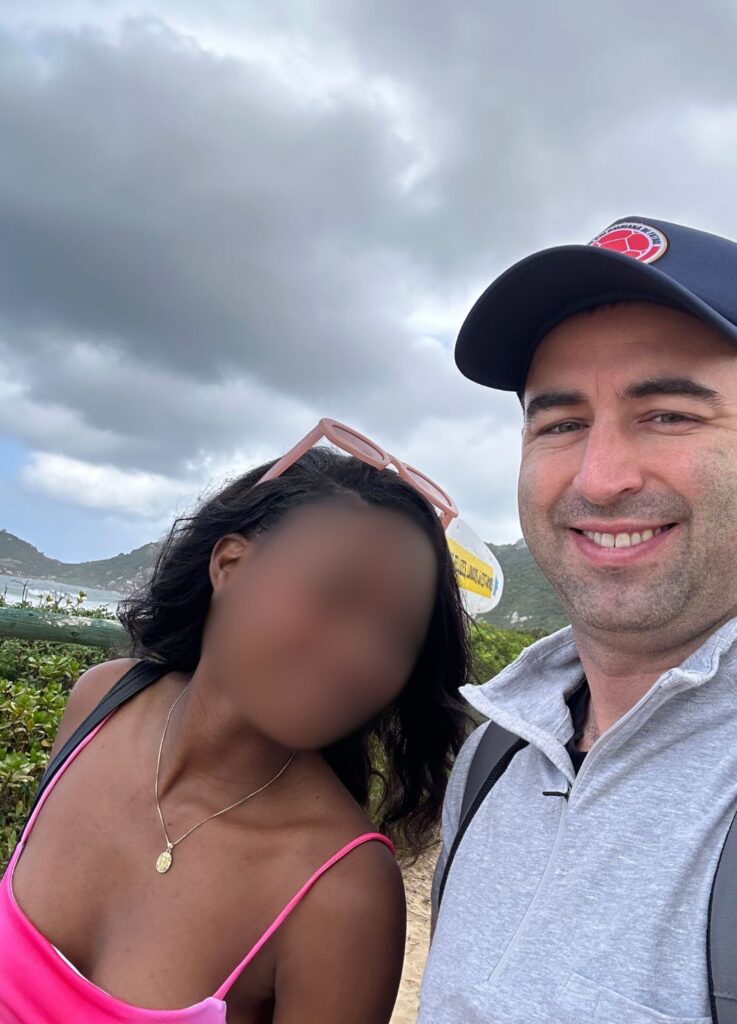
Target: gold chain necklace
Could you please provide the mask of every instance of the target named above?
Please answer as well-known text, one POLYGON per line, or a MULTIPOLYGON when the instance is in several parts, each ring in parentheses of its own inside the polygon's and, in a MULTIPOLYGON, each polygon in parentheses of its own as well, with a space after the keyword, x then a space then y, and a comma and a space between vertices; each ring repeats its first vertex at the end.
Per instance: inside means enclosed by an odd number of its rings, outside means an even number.
POLYGON ((193 832, 207 822, 229 811, 262 792, 274 783, 288 768, 295 756, 294 752, 279 771, 267 782, 257 789, 219 811, 210 815, 192 827, 178 839, 172 842, 169 837, 164 821, 159 800, 159 779, 161 755, 170 719, 174 709, 186 690, 186 686, 174 702, 168 713, 159 747, 156 770, 155 789, 155 797, 159 817, 166 841, 166 848, 158 857, 156 861, 156 870, 162 874, 169 870, 173 861, 173 849, 193 832))

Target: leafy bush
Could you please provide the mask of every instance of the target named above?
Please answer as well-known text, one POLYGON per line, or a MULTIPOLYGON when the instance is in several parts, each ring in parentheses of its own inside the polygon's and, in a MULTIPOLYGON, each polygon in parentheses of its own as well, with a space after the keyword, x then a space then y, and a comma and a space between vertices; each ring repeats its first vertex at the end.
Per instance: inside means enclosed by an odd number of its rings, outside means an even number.
POLYGON ((66 645, 44 641, 28 641, 5 639, 0 641, 0 679, 12 681, 24 681, 26 685, 38 688, 51 681, 59 681, 67 691, 85 670, 106 657, 105 650, 78 645, 66 645))
POLYGON ((485 622, 477 621, 473 624, 471 637, 474 656, 474 672, 479 682, 486 682, 514 660, 528 646, 539 638, 539 634, 500 629, 485 622))
MULTIPOLYGON (((5 865, 13 850, 49 758, 49 753, 63 713, 71 686, 85 670, 109 656, 104 649, 39 641, 4 639, 0 641, 0 867, 5 865)), ((69 603, 53 598, 39 600, 39 607, 46 611, 55 611, 66 614, 91 614, 82 607, 82 601, 69 603)), ((103 609, 91 612, 94 617, 108 617, 103 609)))
POLYGON ((5 865, 11 854, 49 758, 49 753, 65 707, 71 685, 90 666, 105 659, 105 650, 38 642, 5 640, 0 642, 0 867, 5 865))
POLYGON ((5 864, 11 855, 49 756, 49 752, 67 700, 66 686, 56 678, 51 677, 46 682, 29 684, 23 679, 15 681, 0 678, 0 863, 5 864))

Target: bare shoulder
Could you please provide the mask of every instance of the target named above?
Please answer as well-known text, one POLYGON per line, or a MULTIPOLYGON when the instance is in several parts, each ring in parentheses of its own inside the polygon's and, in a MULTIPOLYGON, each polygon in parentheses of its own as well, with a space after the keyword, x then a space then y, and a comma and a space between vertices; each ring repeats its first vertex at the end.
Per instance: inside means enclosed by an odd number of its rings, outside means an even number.
POLYGON ((380 1024, 389 1020, 401 976, 405 941, 406 913, 402 877, 393 855, 382 842, 368 841, 350 852, 320 878, 292 919, 280 945, 277 966, 277 992, 275 1024, 313 1024, 332 1024, 349 1019, 356 1024, 380 1024))
POLYGON ((394 855, 382 841, 368 840, 350 851, 323 876, 314 888, 316 909, 322 904, 333 904, 338 902, 349 911, 364 914, 378 922, 386 911, 391 912, 398 908, 404 911, 404 890, 401 872, 394 855))
POLYGON ((336 920, 339 912, 355 934, 357 921, 366 935, 383 927, 393 928, 398 918, 404 923, 405 911, 403 878, 395 856, 383 840, 367 837, 376 835, 376 828, 364 808, 360 807, 331 772, 329 779, 322 780, 321 790, 326 796, 325 805, 326 817, 321 823, 319 857, 324 859, 351 844, 357 836, 365 840, 350 849, 322 875, 311 890, 299 919, 319 928, 321 920, 336 920))
POLYGON ((355 837, 362 837, 364 841, 350 849, 320 878, 310 893, 310 903, 315 914, 319 915, 328 906, 340 905, 349 916, 359 915, 368 922, 379 924, 382 913, 393 914, 398 909, 404 915, 404 890, 402 876, 395 856, 383 840, 372 838, 376 836, 376 827, 365 810, 357 804, 338 780, 331 776, 330 782, 335 784, 334 793, 329 793, 327 780, 321 788, 326 795, 327 815, 320 832, 321 857, 349 847, 355 837), (334 796, 334 803, 328 796, 334 796))
POLYGON ((135 658, 120 658, 98 664, 85 671, 73 686, 51 751, 51 757, 55 756, 58 751, 115 683, 131 668, 138 662, 135 658))
POLYGON ((380 841, 367 841, 349 852, 320 878, 311 892, 310 906, 305 905, 305 913, 301 922, 302 940, 309 934, 320 937, 325 944, 352 950, 347 962, 362 954, 369 956, 377 949, 382 949, 382 956, 391 958, 393 950, 401 965, 405 941, 406 909, 403 877, 393 853, 380 841))

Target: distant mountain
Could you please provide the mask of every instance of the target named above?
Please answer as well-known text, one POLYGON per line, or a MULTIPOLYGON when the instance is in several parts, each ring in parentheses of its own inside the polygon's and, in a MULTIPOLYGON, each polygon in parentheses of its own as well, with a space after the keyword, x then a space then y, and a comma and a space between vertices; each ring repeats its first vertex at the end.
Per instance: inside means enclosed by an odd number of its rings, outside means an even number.
MULTIPOLYGON (((48 557, 33 546, 5 530, 0 530, 0 573, 22 578, 35 577, 85 587, 93 587, 127 593, 141 584, 152 567, 159 549, 159 544, 149 543, 129 553, 122 553, 107 559, 77 563, 65 563, 48 557)), ((553 590, 536 565, 524 541, 509 545, 489 545, 499 560, 505 575, 504 592, 499 607, 482 618, 502 628, 551 632, 567 624, 568 620, 553 590)))
POLYGON ((21 578, 38 578, 85 587, 106 589, 126 593, 140 586, 154 562, 160 546, 155 543, 149 543, 129 553, 122 553, 107 559, 77 563, 66 563, 48 557, 33 546, 5 530, 0 530, 0 573, 21 578))
POLYGON ((554 591, 535 562, 524 541, 520 540, 516 544, 504 545, 488 544, 498 559, 504 573, 504 591, 499 605, 491 612, 481 617, 498 627, 508 629, 537 630, 550 633, 568 624, 569 620, 554 591))

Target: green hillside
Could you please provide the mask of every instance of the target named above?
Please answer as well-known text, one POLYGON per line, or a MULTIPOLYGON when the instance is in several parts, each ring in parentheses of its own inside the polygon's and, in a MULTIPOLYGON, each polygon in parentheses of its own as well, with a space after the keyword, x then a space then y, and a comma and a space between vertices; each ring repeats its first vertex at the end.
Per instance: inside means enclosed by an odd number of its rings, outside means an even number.
MULTIPOLYGON (((78 563, 65 563, 49 557, 27 542, 4 530, 0 530, 0 573, 25 578, 34 577, 84 587, 97 587, 124 593, 129 592, 141 583, 154 563, 159 547, 157 543, 149 543, 129 553, 121 553, 108 559, 78 563)), ((567 624, 568 620, 554 592, 538 568, 524 542, 508 545, 490 545, 499 560, 505 575, 504 593, 499 607, 482 618, 499 628, 549 633, 567 624)))
POLYGON ((523 540, 515 544, 505 545, 488 544, 498 559, 504 573, 504 591, 498 608, 481 617, 499 628, 508 629, 532 630, 550 633, 568 624, 569 620, 554 591, 538 567, 523 540))
POLYGON ((129 553, 122 553, 107 559, 77 563, 65 563, 47 556, 32 545, 5 530, 0 530, 0 573, 25 579, 31 577, 80 586, 127 592, 139 585, 153 564, 159 545, 151 542, 129 553))

